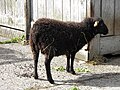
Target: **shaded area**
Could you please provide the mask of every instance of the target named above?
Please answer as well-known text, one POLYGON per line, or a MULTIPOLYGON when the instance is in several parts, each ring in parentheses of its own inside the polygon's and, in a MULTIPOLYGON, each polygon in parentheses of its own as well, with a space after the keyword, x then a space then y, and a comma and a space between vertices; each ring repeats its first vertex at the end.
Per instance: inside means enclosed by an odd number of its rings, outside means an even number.
POLYGON ((107 54, 103 55, 103 56, 109 59, 112 59, 110 58, 115 59, 120 58, 120 54, 107 54))
POLYGON ((20 52, 10 49, 6 48, 1 48, 0 46, 0 65, 9 64, 13 63, 17 63, 27 61, 31 61, 32 59, 25 58, 25 55, 20 52))
POLYGON ((105 54, 104 57, 106 57, 108 59, 106 63, 104 64, 108 65, 111 65, 120 66, 120 54, 105 54))
MULTIPOLYGON (((99 74, 93 74, 89 75, 85 74, 87 75, 81 75, 83 76, 79 75, 81 76, 76 79, 70 80, 55 80, 56 83, 57 81, 56 85, 76 85, 81 86, 82 85, 87 86, 102 87, 120 87, 120 82, 119 84, 120 80, 120 73, 103 73, 99 74), (62 82, 64 84, 57 84, 58 82, 62 82)), ((39 80, 43 80, 45 79, 41 79, 39 80)))

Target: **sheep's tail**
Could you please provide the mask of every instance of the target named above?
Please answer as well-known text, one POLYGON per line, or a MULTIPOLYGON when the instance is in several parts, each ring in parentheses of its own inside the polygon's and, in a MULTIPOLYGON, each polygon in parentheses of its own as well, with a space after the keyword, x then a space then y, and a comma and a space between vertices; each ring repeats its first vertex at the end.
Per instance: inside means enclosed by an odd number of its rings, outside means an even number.
POLYGON ((37 23, 36 25, 34 20, 33 19, 31 23, 30 36, 30 41, 36 43, 37 43, 38 36, 37 33, 38 35, 39 26, 37 23))
POLYGON ((38 37, 37 39, 38 35, 35 35, 37 34, 33 31, 36 29, 34 24, 33 26, 30 30, 29 45, 30 44, 32 52, 34 53, 39 52, 39 47, 37 43, 38 43, 38 37))
POLYGON ((33 31, 36 29, 35 26, 35 20, 32 20, 31 23, 30 33, 29 40, 30 46, 33 42, 34 43, 35 36, 33 31))

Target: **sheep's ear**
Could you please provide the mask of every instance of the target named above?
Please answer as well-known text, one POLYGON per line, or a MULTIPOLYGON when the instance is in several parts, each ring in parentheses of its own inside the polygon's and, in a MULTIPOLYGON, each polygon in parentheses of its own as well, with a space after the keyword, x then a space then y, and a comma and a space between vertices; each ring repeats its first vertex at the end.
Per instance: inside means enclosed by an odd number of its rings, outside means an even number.
POLYGON ((96 27, 98 25, 99 21, 95 21, 94 23, 94 27, 96 27))

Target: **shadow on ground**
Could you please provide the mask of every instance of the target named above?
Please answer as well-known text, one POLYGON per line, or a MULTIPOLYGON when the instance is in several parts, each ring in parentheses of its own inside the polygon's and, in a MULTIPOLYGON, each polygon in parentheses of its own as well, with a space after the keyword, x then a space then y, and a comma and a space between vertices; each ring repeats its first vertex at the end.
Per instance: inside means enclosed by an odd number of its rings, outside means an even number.
POLYGON ((104 64, 107 65, 115 65, 116 67, 116 65, 119 66, 120 66, 120 54, 112 54, 114 55, 110 54, 107 54, 103 56, 106 57, 108 59, 106 63, 104 64))
MULTIPOLYGON (((85 75, 81 75, 83 76, 79 75, 81 76, 76 79, 72 80, 55 80, 56 84, 57 85, 76 85, 81 86, 82 85, 86 86, 101 87, 120 87, 120 73, 102 73, 100 74, 85 75), (57 84, 58 83, 60 82, 64 84, 57 84)), ((41 79, 39 80, 43 80, 45 79, 41 79)))
POLYGON ((9 64, 13 63, 17 63, 27 61, 31 61, 32 59, 25 58, 25 55, 20 52, 6 48, 1 48, 0 46, 0 65, 9 64))

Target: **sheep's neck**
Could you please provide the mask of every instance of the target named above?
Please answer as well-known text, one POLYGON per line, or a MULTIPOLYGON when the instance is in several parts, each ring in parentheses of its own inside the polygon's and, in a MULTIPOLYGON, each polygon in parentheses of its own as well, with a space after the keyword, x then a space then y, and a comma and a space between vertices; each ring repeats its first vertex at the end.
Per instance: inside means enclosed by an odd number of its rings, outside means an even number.
POLYGON ((92 39, 93 37, 94 39, 95 34, 94 33, 90 34, 92 33, 87 33, 81 32, 83 35, 86 43, 89 43, 92 39), (88 35, 89 35, 89 36, 88 37, 88 35))

